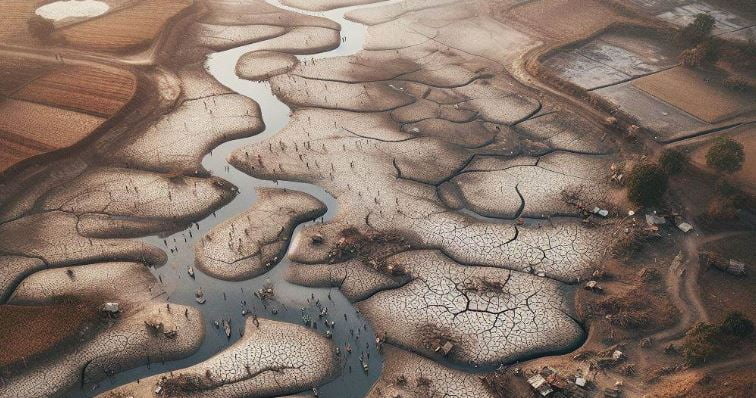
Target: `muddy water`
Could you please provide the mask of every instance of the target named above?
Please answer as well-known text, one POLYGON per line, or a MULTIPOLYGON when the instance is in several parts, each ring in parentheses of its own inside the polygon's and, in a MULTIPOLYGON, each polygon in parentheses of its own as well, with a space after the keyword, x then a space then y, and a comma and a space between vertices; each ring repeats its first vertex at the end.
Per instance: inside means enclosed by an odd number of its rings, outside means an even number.
MULTIPOLYGON (((151 270, 163 283, 170 302, 197 307, 205 317, 206 338, 198 352, 186 359, 164 363, 154 363, 121 373, 94 386, 85 386, 71 396, 90 396, 128 382, 154 374, 194 365, 221 351, 240 338, 244 321, 243 310, 260 317, 304 325, 303 315, 315 321, 318 331, 326 333, 325 320, 334 321, 333 342, 341 347, 341 356, 344 360, 341 376, 319 389, 320 396, 338 398, 364 397, 382 369, 382 360, 376 346, 373 331, 337 289, 314 289, 290 284, 282 278, 290 262, 287 256, 268 273, 247 281, 237 282, 225 282, 210 277, 195 268, 195 279, 187 275, 187 267, 194 264, 194 244, 214 226, 248 209, 256 199, 255 187, 275 187, 303 191, 316 197, 328 206, 328 212, 316 222, 328 221, 337 212, 338 204, 332 196, 317 186, 297 182, 259 180, 240 172, 225 161, 233 150, 275 135, 288 123, 290 109, 273 95, 267 82, 252 82, 240 79, 235 74, 235 65, 240 56, 255 49, 260 44, 253 44, 210 55, 205 67, 219 82, 238 93, 252 98, 260 105, 266 130, 258 136, 227 142, 217 147, 203 159, 202 165, 213 174, 229 181, 239 187, 239 195, 230 203, 211 216, 198 222, 189 229, 167 236, 146 237, 144 241, 165 249, 169 257, 167 264, 151 270), (264 302, 254 296, 254 292, 267 284, 274 285, 275 300, 264 302), (230 319, 233 332, 231 338, 227 338, 222 329, 215 328, 214 321, 230 319), (195 291, 201 287, 207 300, 202 306, 195 301, 195 291), (369 370, 364 372, 360 359, 364 357, 369 370), (327 316, 319 317, 322 306, 327 308, 327 316), (345 351, 347 344, 353 349, 351 355, 345 351)), ((371 6, 356 6, 325 12, 307 14, 329 18, 341 24, 343 40, 337 49, 313 55, 300 56, 301 61, 354 54, 362 49, 366 28, 343 18, 344 13, 352 9, 371 6)), ((284 6, 274 0, 267 0, 272 4, 296 12, 302 11, 284 6)), ((398 1, 390 0, 379 4, 390 4, 398 1)))

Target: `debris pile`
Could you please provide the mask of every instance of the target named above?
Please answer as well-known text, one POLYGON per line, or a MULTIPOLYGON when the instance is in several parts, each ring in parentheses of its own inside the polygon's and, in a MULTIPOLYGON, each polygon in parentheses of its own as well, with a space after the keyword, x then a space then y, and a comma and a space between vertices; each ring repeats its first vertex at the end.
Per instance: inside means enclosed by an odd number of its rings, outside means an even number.
POLYGON ((120 308, 119 303, 115 302, 105 302, 100 309, 100 311, 106 314, 111 317, 116 317, 120 312, 120 308))
POLYGON ((144 322, 147 327, 156 333, 162 333, 166 337, 171 338, 175 338, 177 335, 177 325, 168 317, 159 311, 155 311, 146 318, 144 322))
POLYGON ((737 276, 745 275, 747 270, 746 264, 740 261, 733 259, 727 259, 713 252, 702 252, 699 256, 700 264, 705 267, 713 267, 727 273, 737 276))
POLYGON ((588 398, 588 392, 586 389, 588 382, 581 374, 577 374, 573 377, 565 377, 561 375, 555 370, 549 367, 544 367, 538 372, 527 378, 528 383, 541 397, 560 398, 588 398))
POLYGON ((380 272, 394 276, 402 275, 403 271, 394 264, 383 260, 393 255, 410 249, 411 245, 401 235, 391 232, 373 232, 363 233, 352 226, 341 231, 341 237, 328 254, 329 262, 333 263, 345 261, 349 259, 356 258, 360 259, 363 263, 380 272))
POLYGON ((254 295, 263 301, 272 300, 275 296, 273 285, 270 281, 266 281, 265 285, 259 289, 254 292, 254 295))

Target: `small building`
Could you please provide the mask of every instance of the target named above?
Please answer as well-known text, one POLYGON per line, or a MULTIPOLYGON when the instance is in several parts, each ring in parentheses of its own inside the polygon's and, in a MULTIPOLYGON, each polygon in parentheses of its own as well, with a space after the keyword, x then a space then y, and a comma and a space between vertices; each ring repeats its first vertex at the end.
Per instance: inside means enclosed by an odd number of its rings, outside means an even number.
POLYGON ((454 344, 448 341, 441 346, 439 350, 444 356, 448 356, 454 346, 454 344))
POLYGON ((682 231, 682 232, 687 233, 693 230, 693 226, 690 224, 686 222, 682 222, 676 226, 682 231))
POLYGON ((101 308, 102 311, 112 315, 114 315, 120 312, 120 310, 119 303, 115 302, 105 302, 101 308))
POLYGON ((647 224, 652 225, 661 225, 666 224, 666 219, 663 217, 658 216, 658 215, 649 213, 645 215, 645 217, 647 224))
POLYGON ((528 379, 528 382, 531 386, 534 389, 542 396, 547 396, 553 392, 553 390, 544 377, 539 374, 536 374, 528 379))
POLYGON ((732 259, 730 259, 727 266, 726 271, 727 272, 731 274, 741 276, 739 275, 744 275, 746 272, 746 267, 745 263, 732 259))

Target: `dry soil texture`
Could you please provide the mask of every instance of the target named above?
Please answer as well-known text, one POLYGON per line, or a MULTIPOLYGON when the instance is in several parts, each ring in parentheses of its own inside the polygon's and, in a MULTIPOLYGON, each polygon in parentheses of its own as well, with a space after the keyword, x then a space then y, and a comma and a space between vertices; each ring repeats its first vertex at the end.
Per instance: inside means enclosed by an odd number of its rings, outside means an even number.
POLYGON ((120 387, 99 396, 105 398, 114 398, 126 396, 151 397, 252 397, 277 396, 306 391, 325 383, 338 374, 338 358, 333 344, 324 337, 302 326, 262 319, 258 321, 247 318, 244 336, 228 348, 209 359, 194 366, 166 374, 157 375, 120 387))

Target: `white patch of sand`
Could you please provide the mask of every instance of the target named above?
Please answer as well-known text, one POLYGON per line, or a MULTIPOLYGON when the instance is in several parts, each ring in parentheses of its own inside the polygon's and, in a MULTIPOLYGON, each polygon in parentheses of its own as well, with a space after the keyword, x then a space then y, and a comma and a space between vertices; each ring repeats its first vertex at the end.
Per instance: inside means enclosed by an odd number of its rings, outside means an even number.
POLYGON ((44 5, 40 7, 36 10, 36 14, 48 19, 59 21, 68 18, 89 18, 98 16, 104 14, 110 9, 109 5, 101 1, 93 0, 70 0, 66 1, 59 1, 44 5))

